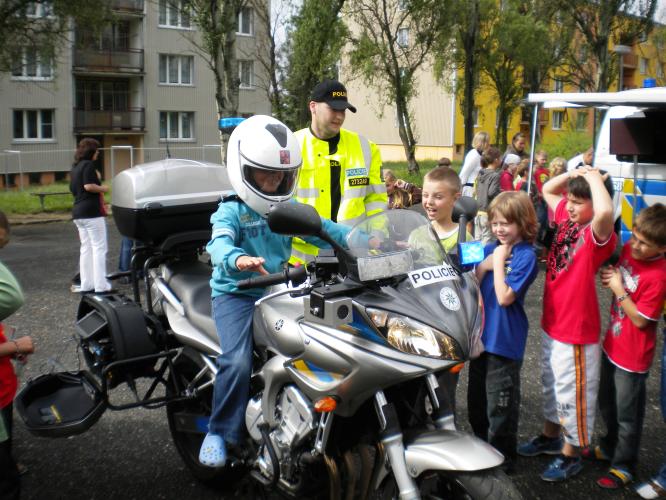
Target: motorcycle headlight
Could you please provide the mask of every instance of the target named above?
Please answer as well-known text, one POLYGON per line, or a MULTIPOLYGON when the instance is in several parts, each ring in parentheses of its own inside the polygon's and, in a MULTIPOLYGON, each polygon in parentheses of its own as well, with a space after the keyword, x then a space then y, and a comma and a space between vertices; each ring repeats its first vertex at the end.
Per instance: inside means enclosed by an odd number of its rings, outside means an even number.
POLYGON ((456 341, 445 333, 441 331, 407 317, 376 309, 367 309, 367 313, 376 327, 385 337, 391 346, 405 353, 418 355, 441 359, 456 361, 463 359, 461 351, 456 341))

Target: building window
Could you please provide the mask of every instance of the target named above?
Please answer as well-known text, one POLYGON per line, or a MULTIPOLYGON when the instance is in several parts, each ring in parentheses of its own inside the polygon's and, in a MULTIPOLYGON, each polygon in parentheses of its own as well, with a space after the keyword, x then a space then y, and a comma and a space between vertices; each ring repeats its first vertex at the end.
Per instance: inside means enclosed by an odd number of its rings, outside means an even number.
POLYGON ((474 128, 475 127, 479 127, 479 118, 480 114, 478 105, 473 108, 472 116, 472 120, 474 128))
POLYGON ((409 29, 407 28, 400 28, 397 33, 397 44, 401 47, 406 48, 404 47, 408 47, 409 43, 409 29))
POLYGON ((191 27, 189 12, 186 0, 159 0, 159 25, 161 26, 177 28, 189 28, 191 27))
POLYGON ((78 29, 76 33, 77 40, 77 44, 80 48, 93 49, 101 51, 127 51, 130 47, 130 22, 122 19, 110 24, 107 24, 97 31, 90 29, 78 29))
POLYGON ((561 93, 564 91, 564 83, 562 80, 558 79, 554 79, 553 81, 554 87, 554 92, 561 93))
POLYGON ((194 133, 193 128, 194 116, 194 112, 184 112, 162 111, 159 116, 160 126, 160 140, 194 140, 194 133))
POLYGON ((77 79, 75 87, 76 91, 76 108, 80 110, 87 110, 96 111, 100 110, 111 111, 127 111, 129 107, 129 82, 121 80, 95 80, 77 79))
POLYGON ((559 130, 562 128, 563 118, 564 112, 562 111, 553 111, 552 116, 552 129, 555 130, 559 130))
POLYGON ((253 61, 249 60, 239 60, 238 63, 240 84, 240 88, 254 88, 254 68, 253 61))
POLYGON ((52 58, 40 53, 32 48, 24 48, 20 53, 16 55, 13 62, 12 75, 13 79, 44 80, 51 80, 53 77, 52 58))
POLYGON ((576 126, 577 130, 582 131, 586 130, 587 129, 588 117, 588 112, 584 111, 578 111, 577 113, 576 122, 576 126))
POLYGON ((648 73, 648 59, 644 58, 640 58, 639 67, 640 74, 644 75, 648 73))
POLYGON ((48 0, 43 0, 38 2, 30 2, 25 6, 25 10, 26 16, 31 17, 39 18, 44 17, 54 17, 53 9, 53 5, 52 1, 48 0))
POLYGON ((50 140, 54 138, 54 125, 53 121, 54 110, 13 110, 13 138, 16 140, 50 140))
POLYGON ((644 31, 639 34, 639 42, 644 43, 648 41, 648 33, 645 31, 644 31))
POLYGON ((159 83, 163 84, 180 85, 192 85, 193 56, 182 56, 167 54, 159 54, 159 83))
POLYGON ((254 35, 254 28, 253 9, 249 7, 242 7, 238 15, 238 26, 237 33, 241 34, 250 35, 254 35))
POLYGON ((656 73, 656 77, 659 78, 663 78, 664 76, 664 72, 662 64, 658 63, 660 64, 657 64, 656 73))
POLYGON ((408 8, 408 0, 398 0, 398 9, 401 11, 406 11, 408 8))

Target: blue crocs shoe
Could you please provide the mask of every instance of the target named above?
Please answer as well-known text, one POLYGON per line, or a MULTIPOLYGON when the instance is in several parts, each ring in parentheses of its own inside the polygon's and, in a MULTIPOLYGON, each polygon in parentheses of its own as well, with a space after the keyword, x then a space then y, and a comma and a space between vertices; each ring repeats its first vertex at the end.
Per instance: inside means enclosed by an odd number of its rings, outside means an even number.
POLYGON ((517 448, 517 453, 522 456, 529 457, 545 454, 554 455, 560 455, 563 444, 563 440, 561 437, 551 438, 544 435, 540 435, 535 437, 528 442, 524 443, 517 448))
POLYGON ((561 455, 556 458, 540 476, 542 480, 550 482, 562 482, 577 474, 581 471, 583 466, 581 457, 569 457, 561 455))
POLYGON ((203 442, 200 449, 199 459, 200 463, 206 466, 214 468, 221 468, 225 466, 227 455, 224 439, 218 435, 208 433, 203 442))

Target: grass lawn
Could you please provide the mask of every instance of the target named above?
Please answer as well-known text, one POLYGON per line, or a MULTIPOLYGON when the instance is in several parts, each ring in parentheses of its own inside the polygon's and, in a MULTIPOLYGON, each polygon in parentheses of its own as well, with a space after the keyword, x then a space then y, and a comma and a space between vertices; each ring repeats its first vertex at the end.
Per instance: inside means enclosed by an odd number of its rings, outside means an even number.
MULTIPOLYGON (((419 186, 423 186, 423 177, 427 172, 436 166, 436 160, 426 160, 419 162, 420 173, 413 175, 408 173, 407 162, 385 162, 382 167, 384 168, 392 170, 396 177, 402 179, 419 186)), ((458 172, 462 165, 460 161, 452 161, 452 168, 458 172)))
POLYGON ((69 182, 59 182, 54 184, 40 186, 40 185, 27 187, 21 192, 18 188, 13 188, 5 190, 0 190, 0 209, 8 215, 17 214, 32 214, 42 212, 39 197, 31 194, 38 192, 66 192, 69 194, 63 195, 52 195, 44 197, 44 207, 46 212, 67 212, 72 210, 73 198, 69 191, 69 182))

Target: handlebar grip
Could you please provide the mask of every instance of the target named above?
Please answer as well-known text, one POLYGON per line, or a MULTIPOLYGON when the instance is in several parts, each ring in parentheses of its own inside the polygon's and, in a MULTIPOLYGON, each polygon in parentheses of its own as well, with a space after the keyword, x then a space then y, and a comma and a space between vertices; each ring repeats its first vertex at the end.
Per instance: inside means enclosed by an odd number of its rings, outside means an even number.
POLYGON ((289 281, 293 281, 298 284, 302 283, 305 279, 307 275, 307 271, 304 265, 299 267, 288 268, 283 271, 266 275, 263 275, 238 281, 237 288, 240 290, 255 288, 262 288, 281 283, 286 283, 289 281))

